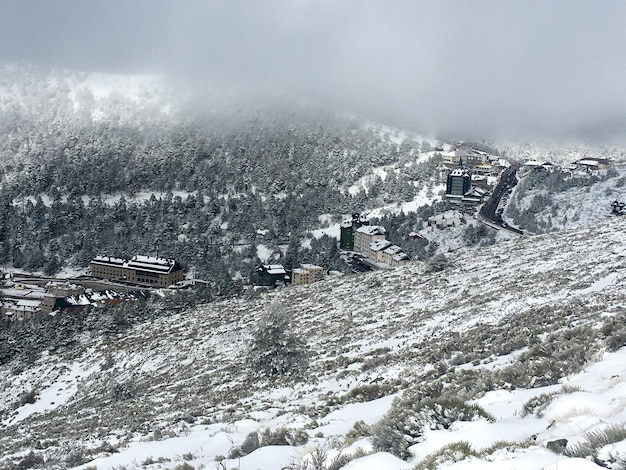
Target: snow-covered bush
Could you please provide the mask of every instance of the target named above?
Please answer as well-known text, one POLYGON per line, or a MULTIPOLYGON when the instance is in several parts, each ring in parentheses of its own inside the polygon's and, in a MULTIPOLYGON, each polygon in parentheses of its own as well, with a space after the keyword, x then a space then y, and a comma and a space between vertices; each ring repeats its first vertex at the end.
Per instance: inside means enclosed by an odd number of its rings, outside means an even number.
POLYGON ((472 448, 468 442, 464 441, 449 443, 437 451, 425 457, 413 470, 434 470, 440 467, 443 468, 453 463, 461 461, 471 456, 476 457, 479 455, 472 448))
POLYGON ((130 379, 123 382, 115 382, 111 388, 109 392, 109 396, 113 401, 120 402, 132 399, 136 397, 139 391, 138 387, 133 379, 130 379))
POLYGON ((261 447, 270 446, 298 446, 306 444, 309 439, 308 433, 300 429, 296 430, 282 427, 274 430, 268 429, 252 432, 247 435, 242 444, 231 449, 229 458, 236 458, 247 455, 261 447))
POLYGON ((588 432, 583 435, 583 441, 579 443, 566 448, 564 454, 570 457, 576 457, 583 458, 592 457, 596 458, 599 450, 606 445, 626 440, 626 426, 623 422, 622 424, 612 424, 603 429, 600 429, 588 432))
POLYGON ((345 396, 343 401, 347 403, 362 402, 368 402, 388 395, 394 392, 394 388, 388 384, 365 384, 350 390, 345 396))
POLYGON ((426 269, 425 269, 427 273, 433 273, 443 271, 450 264, 446 256, 442 254, 438 254, 429 259, 426 265, 426 269))
POLYGON ((453 397, 444 397, 434 398, 441 394, 441 384, 429 385, 421 389, 407 391, 401 398, 395 400, 390 410, 373 428, 373 446, 376 451, 389 452, 403 459, 410 458, 409 447, 418 442, 426 430, 448 429, 455 421, 470 421, 482 418, 491 421, 495 419, 481 407, 475 404, 470 404, 453 397))
POLYGON ((623 316, 619 318, 613 318, 606 320, 600 330, 600 334, 602 335, 607 348, 609 351, 614 352, 625 346, 626 346, 626 326, 624 326, 624 319, 623 316))
POLYGON ((15 466, 15 470, 20 470, 34 468, 44 468, 45 465, 44 456, 40 453, 35 454, 32 450, 15 466))
POLYGON ((301 458, 293 461, 282 469, 287 470, 340 470, 353 460, 369 455, 369 453, 360 448, 349 454, 342 451, 332 457, 327 445, 317 445, 313 450, 301 458))
POLYGON ((355 441, 363 437, 370 436, 372 432, 372 428, 368 425, 362 420, 357 420, 354 424, 352 428, 346 433, 346 440, 350 443, 355 441))
POLYGON ((483 224, 468 224, 463 230, 462 236, 465 243, 471 246, 481 243, 484 245, 491 245, 495 243, 495 239, 496 231, 493 229, 483 224))
POLYGON ((565 385, 559 390, 541 394, 531 398, 524 403, 520 416, 524 417, 531 414, 537 416, 538 418, 542 418, 547 408, 558 395, 572 393, 582 390, 578 387, 565 385))
POLYGON ((308 356, 305 343, 301 338, 291 331, 290 321, 285 312, 275 305, 259 320, 248 348, 246 361, 252 373, 256 375, 269 377, 287 375, 295 375, 304 371, 308 365, 308 356))
POLYGON ((19 401, 19 405, 22 406, 26 404, 33 404, 35 403, 37 398, 37 394, 36 390, 32 389, 26 392, 25 392, 20 396, 19 401))

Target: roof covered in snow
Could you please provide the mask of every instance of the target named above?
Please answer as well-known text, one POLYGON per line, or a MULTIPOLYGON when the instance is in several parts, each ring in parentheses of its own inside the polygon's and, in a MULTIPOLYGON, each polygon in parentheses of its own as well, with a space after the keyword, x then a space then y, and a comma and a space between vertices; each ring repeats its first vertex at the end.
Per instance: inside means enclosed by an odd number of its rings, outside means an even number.
POLYGON ((377 235, 385 235, 386 231, 384 227, 380 226, 371 226, 367 225, 360 227, 357 231, 358 233, 362 233, 370 236, 377 235))
POLYGON ((279 264, 271 264, 269 265, 264 265, 263 267, 268 273, 269 274, 275 275, 280 274, 286 274, 286 271, 283 265, 279 264))
POLYGON ((388 247, 392 245, 390 241, 384 239, 382 240, 378 240, 370 244, 370 250, 377 252, 380 251, 384 250, 388 247))
POLYGON ((118 258, 102 256, 96 256, 91 262, 95 264, 105 265, 138 270, 152 272, 162 274, 167 274, 171 272, 180 270, 183 268, 174 259, 141 255, 136 255, 129 260, 118 258))

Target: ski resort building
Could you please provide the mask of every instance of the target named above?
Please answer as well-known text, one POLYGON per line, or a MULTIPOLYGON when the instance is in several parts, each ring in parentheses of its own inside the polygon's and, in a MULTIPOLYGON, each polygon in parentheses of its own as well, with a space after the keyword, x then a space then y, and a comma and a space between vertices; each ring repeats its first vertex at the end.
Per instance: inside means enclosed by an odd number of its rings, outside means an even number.
POLYGON ((428 218, 428 225, 440 229, 444 229, 448 227, 452 227, 459 226, 466 223, 464 214, 458 211, 454 210, 448 210, 448 211, 435 215, 428 218))
POLYGON ((182 266, 173 259, 136 255, 132 259, 128 260, 117 258, 98 256, 93 259, 91 263, 91 275, 94 277, 116 280, 121 280, 132 283, 158 287, 167 287, 183 280, 184 276, 182 266))
POLYGON ((302 264, 299 268, 293 269, 292 274, 292 285, 310 284, 317 281, 323 279, 324 269, 320 266, 309 264, 302 264))
POLYGON ((257 268, 251 278, 251 282, 253 285, 273 287, 280 283, 286 284, 291 280, 283 265, 279 264, 271 264, 269 265, 263 265, 257 268))
POLYGON ((410 260, 409 256, 398 246, 386 239, 386 230, 380 226, 361 226, 355 233, 355 251, 367 256, 367 258, 379 268, 383 268, 393 266, 397 266, 405 262, 410 260))
POLYGON ((355 231, 361 227, 365 225, 369 225, 369 221, 363 216, 357 213, 354 213, 351 220, 347 220, 341 223, 340 228, 340 249, 347 250, 354 250, 354 241, 355 231))
POLYGON ((393 246, 391 242, 385 239, 380 239, 382 240, 377 240, 371 243, 367 252, 363 252, 366 254, 374 261, 378 263, 383 263, 385 259, 384 249, 385 250, 391 246, 393 246))
POLYGON ((609 159, 597 158, 585 158, 579 160, 575 162, 576 169, 585 171, 590 172, 594 171, 607 169, 613 167, 614 163, 609 159))
POLYGON ((393 267, 401 265, 406 262, 411 260, 410 259, 409 255, 404 252, 401 247, 395 245, 391 245, 383 250, 381 258, 382 262, 389 265, 393 267))
POLYGON ((355 231, 354 242, 354 250, 368 255, 371 244, 379 240, 384 240, 386 235, 386 230, 380 226, 371 226, 367 225, 359 228, 355 231))
POLYGON ((448 174, 446 189, 446 198, 462 198, 471 188, 471 175, 468 171, 461 169, 457 169, 448 174))
POLYGON ((484 164, 488 162, 489 156, 487 153, 467 147, 462 146, 442 154, 443 161, 444 165, 448 168, 468 167, 472 168, 475 166, 484 164))

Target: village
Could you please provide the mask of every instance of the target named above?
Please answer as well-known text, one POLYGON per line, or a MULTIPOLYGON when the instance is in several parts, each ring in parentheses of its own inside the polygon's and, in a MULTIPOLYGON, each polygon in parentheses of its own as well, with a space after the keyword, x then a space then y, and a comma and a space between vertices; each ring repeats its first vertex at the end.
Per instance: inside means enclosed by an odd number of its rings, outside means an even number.
MULTIPOLYGON (((79 311, 90 306, 99 306, 143 299, 155 292, 173 292, 209 284, 205 280, 187 279, 183 267, 175 259, 160 257, 157 252, 156 256, 136 255, 129 259, 106 256, 97 256, 91 260, 89 274, 68 279, 48 278, 25 274, 1 274, 0 279, 0 315, 3 320, 29 320, 52 314, 79 311)), ((451 208, 428 218, 426 227, 430 230, 441 230, 466 224, 470 218, 477 217, 478 209, 486 203, 499 179, 512 165, 504 159, 463 145, 458 145, 445 152, 438 148, 442 158, 439 170, 440 183, 445 184, 445 200, 451 208)), ((395 268, 411 261, 410 256, 399 246, 387 240, 385 227, 370 224, 370 220, 363 214, 356 213, 339 225, 338 251, 354 273, 395 268)), ((281 286, 300 286, 320 281, 326 278, 344 274, 318 265, 304 263, 290 270, 281 264, 270 262, 257 267, 249 281, 251 287, 270 288, 281 286)), ((614 164, 610 160, 586 158, 572 164, 565 170, 589 174, 609 168, 614 164)), ((520 178, 534 171, 551 171, 557 167, 551 163, 528 160, 516 168, 520 178)), ((424 238, 424 229, 417 228, 405 236, 408 241, 424 238)), ((501 218, 501 208, 496 215, 501 218)), ((613 211, 622 212, 623 207, 613 211)))
POLYGON ((3 275, 0 287, 0 302, 2 318, 6 320, 29 320, 51 314, 79 311, 90 306, 99 306, 146 298, 149 294, 159 288, 173 291, 204 283, 198 280, 186 280, 182 266, 174 260, 155 256, 137 255, 128 260, 113 257, 97 256, 90 262, 90 274, 69 279, 46 278, 32 275, 12 274, 3 275))

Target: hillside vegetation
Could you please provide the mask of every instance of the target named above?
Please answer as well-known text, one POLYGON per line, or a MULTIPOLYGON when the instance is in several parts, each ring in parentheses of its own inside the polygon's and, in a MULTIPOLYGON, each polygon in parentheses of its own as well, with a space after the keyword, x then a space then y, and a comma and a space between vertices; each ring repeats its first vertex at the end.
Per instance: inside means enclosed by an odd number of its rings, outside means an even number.
MULTIPOLYGON (((318 227, 322 216, 338 222, 347 214, 402 201, 411 201, 417 194, 435 186, 434 173, 438 159, 429 152, 421 155, 422 143, 420 136, 397 133, 309 107, 260 103, 223 102, 207 97, 188 99, 152 77, 104 76, 35 68, 0 66, 0 159, 0 260, 15 268, 54 274, 65 267, 85 268, 92 257, 101 254, 123 257, 157 252, 179 260, 205 278, 240 276, 247 278, 257 263, 257 246, 262 243, 277 260, 283 256, 279 243, 299 247, 307 232, 318 227), (374 171, 384 165, 384 174, 374 171)), ((331 257, 314 246, 313 252, 300 254, 298 263, 331 257)))
POLYGON ((101 327, 88 328, 73 342, 34 356, 28 365, 17 355, 0 367, 2 420, 0 443, 1 468, 24 468, 32 458, 35 467, 64 468, 90 462, 98 468, 173 468, 182 464, 199 468, 304 468, 303 455, 325 454, 325 469, 334 461, 355 459, 348 468, 365 468, 377 461, 388 468, 409 468, 440 448, 430 437, 460 432, 462 422, 483 428, 480 450, 475 443, 443 449, 425 468, 435 468, 431 463, 481 459, 518 460, 519 469, 531 455, 552 463, 556 457, 544 445, 557 437, 573 438, 596 428, 600 421, 620 423, 613 414, 598 418, 599 410, 577 410, 585 418, 574 428, 562 414, 550 424, 550 403, 559 397, 593 390, 562 389, 559 384, 626 344, 623 303, 626 269, 625 220, 614 219, 588 227, 516 240, 448 256, 444 263, 417 262, 395 270, 320 282, 309 286, 278 290, 258 298, 246 296, 165 312, 122 332, 101 327), (250 342, 271 310, 287 319, 283 332, 296 339, 295 347, 307 357, 295 369, 265 374, 247 360, 250 342), (504 415, 515 422, 510 442, 497 444, 504 415))

